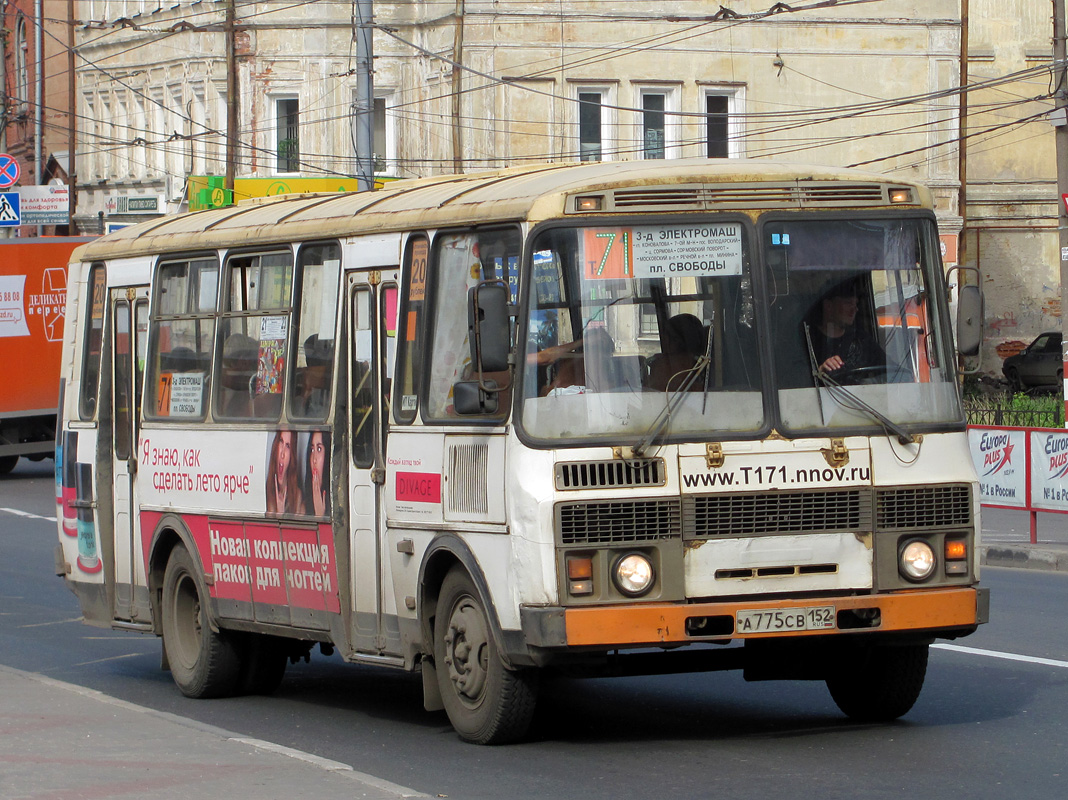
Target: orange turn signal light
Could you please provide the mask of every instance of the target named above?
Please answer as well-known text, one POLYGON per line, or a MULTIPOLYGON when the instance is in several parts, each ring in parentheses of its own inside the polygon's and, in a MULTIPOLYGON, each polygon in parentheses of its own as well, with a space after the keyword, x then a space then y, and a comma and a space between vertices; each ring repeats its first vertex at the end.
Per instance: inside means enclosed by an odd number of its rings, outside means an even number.
POLYGON ((955 540, 947 540, 945 543, 945 556, 946 560, 961 560, 967 558, 967 547, 965 541, 955 540))
POLYGON ((567 572, 569 580, 573 581, 590 580, 592 577, 592 558, 588 556, 583 556, 579 557, 569 557, 567 560, 567 572))

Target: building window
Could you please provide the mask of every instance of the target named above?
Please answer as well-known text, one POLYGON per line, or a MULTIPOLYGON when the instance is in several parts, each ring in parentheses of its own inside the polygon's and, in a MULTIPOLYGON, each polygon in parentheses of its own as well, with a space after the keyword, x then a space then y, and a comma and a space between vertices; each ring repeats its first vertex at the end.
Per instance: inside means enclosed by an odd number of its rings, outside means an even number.
POLYGON ((579 92, 579 129, 580 161, 600 161, 602 157, 602 96, 600 92, 579 92))
POLYGON ((395 95, 391 92, 384 92, 373 99, 372 143, 373 155, 373 168, 375 173, 391 175, 396 174, 398 169, 397 158, 397 128, 393 107, 395 100, 395 95))
POLYGON ((640 114, 636 130, 637 141, 636 146, 637 157, 644 159, 663 159, 677 157, 679 129, 676 115, 678 90, 670 87, 638 88, 635 104, 640 114))
POLYGON ((294 173, 300 171, 299 120, 299 100, 295 98, 285 98, 276 100, 276 133, 277 155, 276 171, 283 173, 294 173))
POLYGON ((28 63, 29 59, 27 31, 25 18, 20 14, 16 24, 16 46, 15 50, 16 88, 17 101, 24 106, 29 103, 29 82, 28 63))
POLYGON ((725 96, 708 94, 706 98, 706 154, 708 158, 725 158, 729 156, 728 138, 728 98, 725 96))
POLYGON ((584 86, 575 88, 575 119, 578 137, 578 154, 581 161, 598 161, 610 159, 609 145, 610 105, 613 101, 608 87, 594 87, 584 86))
POLYGON ((710 88, 705 91, 704 123, 705 155, 709 158, 741 157, 744 152, 744 146, 741 113, 743 90, 740 86, 727 88, 710 88))
POLYGON ((641 97, 642 119, 642 158, 647 159, 664 159, 666 155, 666 131, 665 122, 666 98, 664 94, 658 93, 643 93, 641 97))

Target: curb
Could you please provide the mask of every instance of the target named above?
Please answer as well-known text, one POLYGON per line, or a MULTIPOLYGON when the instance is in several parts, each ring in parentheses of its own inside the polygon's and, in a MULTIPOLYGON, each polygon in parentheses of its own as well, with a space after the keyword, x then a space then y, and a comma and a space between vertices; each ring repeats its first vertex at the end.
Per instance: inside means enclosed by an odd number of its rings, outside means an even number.
POLYGON ((981 565, 996 567, 1007 567, 1060 572, 1068 572, 1068 548, 1055 546, 1045 547, 1041 545, 989 545, 981 548, 981 565))

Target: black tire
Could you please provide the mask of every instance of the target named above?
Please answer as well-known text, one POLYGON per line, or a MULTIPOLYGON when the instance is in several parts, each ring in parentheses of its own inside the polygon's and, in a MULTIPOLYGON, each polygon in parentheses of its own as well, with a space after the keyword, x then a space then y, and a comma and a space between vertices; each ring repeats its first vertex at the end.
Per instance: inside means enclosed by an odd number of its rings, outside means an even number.
POLYGON ((1009 385, 1010 391, 1018 393, 1023 392, 1024 388, 1019 376, 1018 370, 1011 369, 1006 372, 1006 377, 1009 385))
POLYGON ((174 682, 185 696, 196 698, 203 698, 227 696, 233 693, 239 677, 241 664, 239 650, 234 636, 222 632, 216 633, 210 628, 205 604, 207 595, 198 577, 193 558, 184 547, 178 546, 170 554, 164 577, 161 609, 163 641, 174 682))
POLYGON ((435 671, 444 706, 451 723, 461 738, 472 743, 490 745, 512 742, 525 735, 534 713, 537 694, 537 673, 533 670, 511 670, 506 668, 499 655, 482 600, 466 572, 456 566, 446 576, 437 602, 434 630, 435 671))
POLYGON ((0 457, 0 475, 4 475, 8 474, 14 470, 19 460, 19 455, 14 455, 12 456, 0 457))
POLYGON ((288 655, 285 640, 272 636, 257 634, 247 634, 239 649, 241 660, 240 674, 237 682, 236 694, 269 695, 276 691, 284 677, 288 660, 288 655))
POLYGON ((925 679, 928 657, 928 645, 909 645, 905 646, 872 646, 859 651, 856 658, 847 658, 826 681, 830 694, 841 711, 854 720, 868 722, 884 722, 896 719, 907 713, 918 699, 925 679))

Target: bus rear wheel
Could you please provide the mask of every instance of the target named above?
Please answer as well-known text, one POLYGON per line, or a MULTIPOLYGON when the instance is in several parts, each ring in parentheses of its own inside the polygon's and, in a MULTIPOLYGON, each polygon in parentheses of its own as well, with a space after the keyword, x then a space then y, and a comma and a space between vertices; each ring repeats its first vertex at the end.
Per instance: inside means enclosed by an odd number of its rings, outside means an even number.
POLYGON ((164 575, 161 611, 163 642, 174 681, 184 695, 195 698, 221 697, 232 694, 238 681, 241 665, 240 654, 233 636, 211 630, 206 609, 207 595, 198 579, 193 558, 184 547, 178 546, 171 552, 164 575))
POLYGON ((17 464, 19 459, 19 455, 15 455, 11 456, 0 457, 0 475, 8 474, 13 471, 17 464))
POLYGON ((855 657, 844 660, 827 679, 826 683, 833 699, 841 711, 854 720, 868 722, 887 722, 901 717, 913 707, 923 687, 928 660, 928 644, 899 646, 873 646, 864 648, 855 657))
POLYGON ((484 606, 467 572, 455 567, 445 578, 437 603, 434 630, 435 670, 443 703, 451 723, 461 738, 468 742, 487 745, 508 743, 519 739, 526 733, 534 713, 537 691, 537 674, 531 670, 520 671, 507 669, 499 655, 484 606))

